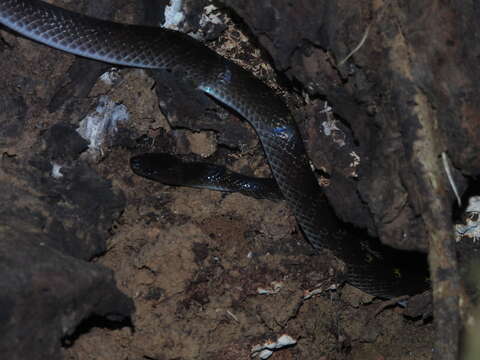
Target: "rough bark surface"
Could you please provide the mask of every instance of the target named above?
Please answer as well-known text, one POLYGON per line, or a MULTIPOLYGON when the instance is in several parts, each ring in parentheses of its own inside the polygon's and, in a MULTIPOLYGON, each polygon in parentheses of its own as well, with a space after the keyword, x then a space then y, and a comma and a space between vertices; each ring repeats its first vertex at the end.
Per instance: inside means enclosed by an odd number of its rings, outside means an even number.
MULTIPOLYGON (((479 6, 474 2, 418 1, 414 3, 401 1, 365 1, 353 4, 347 1, 332 2, 302 1, 257 2, 252 0, 241 4, 231 1, 224 1, 238 12, 271 55, 278 69, 283 71, 289 79, 298 83, 311 97, 327 99, 335 114, 349 126, 359 156, 358 179, 353 186, 346 186, 352 179, 335 182, 337 170, 329 171, 332 175, 332 188, 341 187, 341 193, 357 201, 347 209, 369 208, 364 213, 371 221, 349 214, 339 196, 330 197, 338 213, 346 220, 361 226, 368 225, 371 233, 379 235, 383 242, 405 249, 429 250, 434 296, 437 337, 435 345, 436 358, 454 359, 457 354, 459 325, 458 306, 460 288, 457 272, 451 209, 453 196, 441 158, 442 153, 448 154, 456 182, 461 192, 465 187, 465 181, 460 174, 477 176, 480 168, 478 156, 480 128, 477 99, 479 95, 478 81, 480 72, 477 62, 480 46, 474 38, 478 24, 479 6)), ((312 154, 331 153, 327 139, 319 137, 309 142, 312 154)), ((335 160, 326 156, 315 164, 330 169, 336 167, 335 160)), ((311 116, 319 119, 319 111, 313 110, 311 116)), ((308 107, 318 107, 315 100, 308 107)))

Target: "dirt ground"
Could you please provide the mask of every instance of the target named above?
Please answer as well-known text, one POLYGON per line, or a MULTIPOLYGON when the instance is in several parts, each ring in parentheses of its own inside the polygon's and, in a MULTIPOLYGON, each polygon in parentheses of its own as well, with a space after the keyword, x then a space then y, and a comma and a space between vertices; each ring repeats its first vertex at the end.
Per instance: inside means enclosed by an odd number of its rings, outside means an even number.
MULTIPOLYGON (((327 254, 315 255, 299 231, 294 218, 284 202, 254 199, 238 194, 227 194, 206 190, 167 186, 133 175, 128 164, 133 151, 119 145, 108 150, 95 168, 106 178, 111 180, 114 188, 124 192, 127 205, 123 214, 112 230, 107 252, 96 261, 114 270, 119 288, 135 301, 136 312, 131 325, 120 328, 104 327, 93 321, 85 326, 65 348, 65 358, 78 360, 95 359, 250 359, 254 346, 277 340, 284 333, 297 341, 295 345, 275 351, 270 359, 431 359, 432 323, 405 319, 399 306, 374 314, 381 303, 348 286, 335 291, 337 262, 327 254), (309 298, 305 296, 314 289, 317 294, 309 298)), ((107 92, 112 99, 126 105, 134 120, 129 127, 154 139, 163 132, 197 154, 209 154, 216 149, 215 138, 186 131, 182 133, 170 129, 156 105, 156 97, 143 70, 123 70, 120 75, 124 79, 107 92), (132 98, 131 88, 147 89, 132 98)), ((268 173, 261 150, 254 143, 253 148, 231 155, 229 163, 234 170, 249 168, 257 175, 268 173)), ((91 94, 105 93, 101 83, 91 94)), ((152 143, 151 149, 162 145, 152 143)))
POLYGON ((109 178, 125 192, 128 206, 112 232, 107 253, 96 261, 115 270, 119 288, 134 299, 137 310, 131 326, 118 329, 92 327, 78 337, 65 351, 67 359, 250 359, 252 347, 287 334, 297 341, 296 345, 275 352, 270 359, 429 359, 431 355, 431 324, 404 319, 401 307, 386 309, 374 318, 379 302, 362 305, 363 296, 347 286, 338 291, 328 289, 335 284, 332 265, 335 261, 327 256, 315 256, 298 231, 294 220, 284 203, 253 199, 237 194, 224 194, 207 190, 169 187, 137 177, 128 170, 129 153, 119 150, 111 153, 101 166, 109 178), (304 301, 305 292, 315 288, 323 291, 304 301))

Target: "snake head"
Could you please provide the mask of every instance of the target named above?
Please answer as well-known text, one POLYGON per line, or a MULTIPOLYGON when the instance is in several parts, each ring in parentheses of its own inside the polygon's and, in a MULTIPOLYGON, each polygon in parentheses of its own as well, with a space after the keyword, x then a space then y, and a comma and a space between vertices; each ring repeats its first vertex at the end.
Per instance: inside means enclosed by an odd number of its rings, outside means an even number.
POLYGON ((133 172, 137 175, 167 184, 172 185, 177 185, 183 180, 182 161, 171 155, 166 153, 144 153, 146 154, 136 155, 130 159, 130 165, 133 172))

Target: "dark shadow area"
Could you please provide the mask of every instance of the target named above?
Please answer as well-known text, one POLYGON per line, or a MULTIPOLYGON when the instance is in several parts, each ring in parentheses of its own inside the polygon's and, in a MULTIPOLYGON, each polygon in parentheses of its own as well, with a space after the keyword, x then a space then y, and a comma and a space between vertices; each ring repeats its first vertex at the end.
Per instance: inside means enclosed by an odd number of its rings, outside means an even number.
POLYGON ((129 327, 133 333, 135 329, 130 317, 123 319, 119 318, 115 315, 107 316, 92 315, 80 323, 72 334, 61 339, 62 345, 63 347, 68 348, 74 345, 75 341, 83 335, 88 333, 94 328, 98 328, 112 330, 117 330, 125 327, 129 327))

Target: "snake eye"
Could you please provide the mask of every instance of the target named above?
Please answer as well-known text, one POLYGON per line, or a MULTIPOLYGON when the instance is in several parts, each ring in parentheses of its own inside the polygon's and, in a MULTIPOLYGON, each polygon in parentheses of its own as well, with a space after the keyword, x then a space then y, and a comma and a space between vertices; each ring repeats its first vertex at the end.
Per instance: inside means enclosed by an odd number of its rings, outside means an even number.
POLYGON ((133 171, 138 170, 142 167, 142 163, 141 156, 135 156, 130 159, 130 165, 133 171))
POLYGON ((139 155, 135 156, 130 159, 130 166, 133 172, 138 175, 141 176, 148 176, 152 174, 152 167, 149 160, 145 155, 148 155, 146 154, 142 154, 144 155, 139 155))

